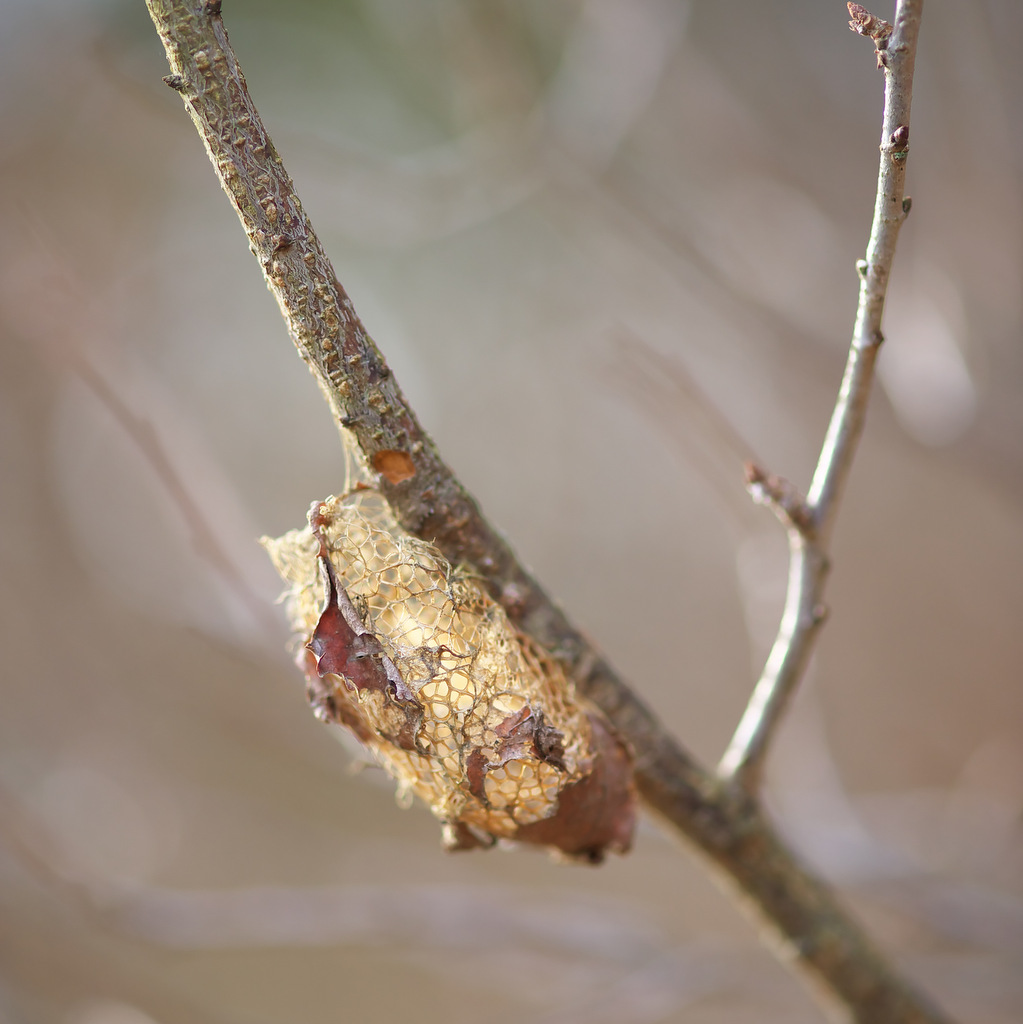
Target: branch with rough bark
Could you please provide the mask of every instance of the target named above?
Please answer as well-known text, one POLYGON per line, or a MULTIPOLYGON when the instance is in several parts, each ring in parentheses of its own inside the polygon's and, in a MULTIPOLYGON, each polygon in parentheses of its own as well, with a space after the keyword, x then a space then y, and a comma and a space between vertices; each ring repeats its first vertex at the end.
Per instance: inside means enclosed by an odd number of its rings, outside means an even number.
POLYGON ((340 285, 251 99, 221 19, 221 0, 146 0, 172 67, 165 81, 180 94, 239 218, 300 354, 319 382, 341 433, 406 530, 434 541, 451 563, 473 564, 516 626, 565 664, 581 692, 599 706, 635 752, 637 785, 648 807, 710 860, 773 935, 780 956, 808 980, 838 1019, 874 1024, 938 1023, 947 1019, 895 971, 836 900, 828 886, 812 874, 781 841, 758 803, 756 785, 769 741, 802 672, 823 619, 821 594, 827 567, 826 543, 860 432, 880 335, 880 318, 897 229, 905 215, 902 194, 913 61, 923 0, 900 0, 891 35, 863 30, 874 39, 886 82, 884 131, 875 224, 861 276, 860 310, 842 390, 809 495, 804 501, 788 484, 752 468, 750 486, 780 514, 789 531, 792 553, 789 594, 778 640, 734 742, 717 773, 700 766, 553 603, 521 565, 441 459, 340 285))

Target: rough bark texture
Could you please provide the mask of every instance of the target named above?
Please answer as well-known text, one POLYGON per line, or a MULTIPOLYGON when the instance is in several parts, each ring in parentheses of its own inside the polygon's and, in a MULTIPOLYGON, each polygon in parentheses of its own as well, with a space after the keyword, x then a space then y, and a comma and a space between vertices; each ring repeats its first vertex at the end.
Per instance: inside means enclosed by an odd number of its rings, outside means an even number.
MULTIPOLYGON (((453 563, 472 563, 517 625, 570 668, 582 692, 599 705, 636 752, 638 788, 649 807, 707 856, 776 938, 780 956, 811 981, 836 1019, 875 1024, 936 1024, 947 1019, 892 970, 822 881, 815 878, 780 841, 753 796, 700 767, 566 618, 521 566, 441 459, 353 309, 309 223, 283 165, 253 105, 220 18, 220 3, 197 0, 146 0, 172 66, 167 83, 179 91, 238 215, 299 351, 321 385, 336 421, 367 471, 379 470, 379 485, 406 530, 433 541, 453 563)), ((901 26, 918 24, 921 1, 903 4, 901 26)), ((868 258, 868 279, 881 275, 868 258)))

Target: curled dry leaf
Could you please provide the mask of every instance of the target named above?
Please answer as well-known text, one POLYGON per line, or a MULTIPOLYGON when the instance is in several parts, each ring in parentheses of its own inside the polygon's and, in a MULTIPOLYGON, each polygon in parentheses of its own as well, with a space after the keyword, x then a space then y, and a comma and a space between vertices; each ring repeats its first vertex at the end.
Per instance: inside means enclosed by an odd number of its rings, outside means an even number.
POLYGON ((288 587, 287 602, 292 624, 305 641, 300 662, 307 674, 309 698, 319 718, 349 728, 398 782, 399 792, 415 792, 444 825, 444 843, 452 849, 491 845, 499 838, 545 845, 573 858, 599 862, 607 849, 625 853, 630 844, 636 814, 631 755, 602 714, 580 698, 560 665, 513 627, 504 611, 470 572, 451 567, 435 547, 403 531, 379 493, 366 489, 313 504, 309 528, 264 543, 288 587))

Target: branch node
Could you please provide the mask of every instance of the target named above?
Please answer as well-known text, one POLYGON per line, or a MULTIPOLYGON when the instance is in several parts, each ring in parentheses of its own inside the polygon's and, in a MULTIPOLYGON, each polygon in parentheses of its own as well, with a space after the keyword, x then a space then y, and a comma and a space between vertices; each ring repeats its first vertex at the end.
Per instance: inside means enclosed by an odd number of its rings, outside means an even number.
POLYGON ((184 90, 186 83, 184 77, 179 74, 170 74, 162 77, 162 79, 165 84, 174 90, 180 92, 184 90))
POLYGON ((813 529, 813 513, 803 495, 786 479, 766 472, 752 462, 747 462, 744 467, 747 490, 755 503, 767 505, 786 526, 795 530, 803 537, 809 537, 813 529))
POLYGON ((856 271, 859 277, 864 281, 867 277, 869 269, 869 265, 866 259, 860 259, 856 261, 856 271))
POLYGON ((882 152, 889 154, 894 161, 903 161, 907 158, 909 150, 909 137, 910 133, 909 126, 905 124, 900 124, 891 133, 887 142, 880 147, 882 152))
POLYGON ((904 218, 909 214, 912 207, 912 197, 908 195, 903 197, 902 204, 902 209, 904 218))
POLYGON ((858 34, 871 38, 879 50, 884 48, 893 31, 893 26, 886 21, 872 14, 862 6, 856 3, 848 2, 847 6, 851 20, 849 22, 850 29, 858 34))
POLYGON ((217 17, 221 16, 222 0, 206 0, 204 7, 205 14, 210 17, 217 17))

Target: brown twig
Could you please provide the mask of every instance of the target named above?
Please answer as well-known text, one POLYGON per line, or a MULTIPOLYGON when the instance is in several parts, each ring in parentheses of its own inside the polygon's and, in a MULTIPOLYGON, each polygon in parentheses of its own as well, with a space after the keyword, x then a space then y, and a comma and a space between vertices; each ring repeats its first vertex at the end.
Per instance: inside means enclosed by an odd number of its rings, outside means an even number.
POLYGON ((321 385, 340 429, 406 529, 435 541, 452 563, 473 563, 519 627, 568 665, 580 690, 601 707, 636 752, 637 784, 649 807, 695 844, 734 884, 744 905, 754 906, 780 942, 780 954, 808 977, 842 1019, 874 1024, 938 1024, 946 1019, 898 976, 838 904, 827 886, 805 869, 778 838, 751 793, 725 785, 695 762, 586 640, 572 626, 520 564, 440 458, 355 313, 307 219, 275 149, 253 105, 221 21, 219 7, 194 0, 146 0, 171 62, 168 84, 179 91, 248 236, 301 355, 321 385), (401 466, 401 473, 387 474, 385 465, 401 466))
POLYGON ((910 207, 904 192, 913 73, 922 0, 898 0, 894 30, 854 4, 849 4, 856 30, 875 39, 885 75, 885 93, 880 164, 873 223, 865 259, 857 264, 861 282, 855 325, 844 378, 806 500, 797 502, 788 492, 789 486, 753 467, 747 481, 781 516, 788 530, 790 553, 789 581, 782 619, 774 644, 746 710, 719 767, 719 775, 728 782, 754 792, 760 781, 764 760, 772 738, 808 662, 816 637, 827 613, 823 595, 829 567, 828 544, 864 423, 877 354, 882 341, 881 320, 898 233, 910 207))

